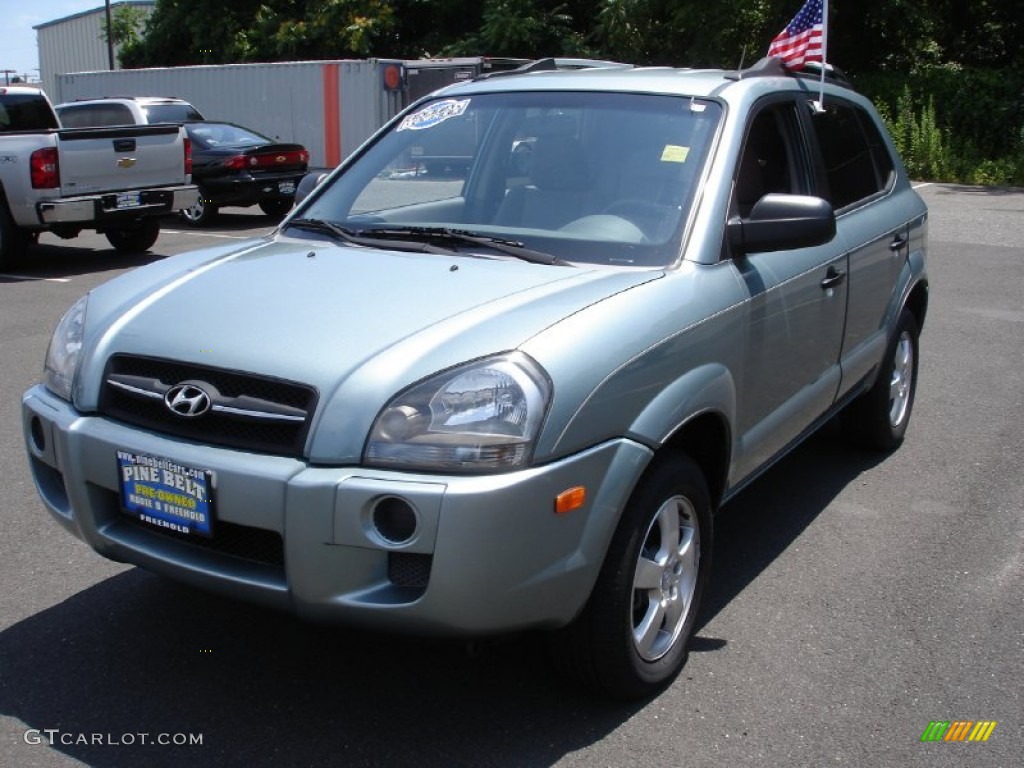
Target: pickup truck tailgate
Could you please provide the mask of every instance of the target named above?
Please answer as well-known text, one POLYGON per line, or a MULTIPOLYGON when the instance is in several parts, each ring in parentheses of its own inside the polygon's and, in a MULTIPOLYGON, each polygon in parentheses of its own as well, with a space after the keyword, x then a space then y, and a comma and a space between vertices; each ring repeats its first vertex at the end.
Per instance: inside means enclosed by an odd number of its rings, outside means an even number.
POLYGON ((59 159, 62 195, 70 196, 185 184, 184 131, 180 125, 158 124, 159 125, 69 129, 59 130, 59 159))

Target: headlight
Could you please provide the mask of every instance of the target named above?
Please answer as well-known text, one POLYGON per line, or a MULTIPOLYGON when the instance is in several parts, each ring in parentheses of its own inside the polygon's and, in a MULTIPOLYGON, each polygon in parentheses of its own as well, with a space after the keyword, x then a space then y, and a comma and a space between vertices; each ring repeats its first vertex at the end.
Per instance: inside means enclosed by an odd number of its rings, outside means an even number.
POLYGON ((549 402, 551 389, 548 378, 535 362, 522 353, 511 353, 478 361, 444 372, 413 386, 393 399, 378 416, 368 440, 363 460, 369 465, 443 471, 499 471, 520 468, 528 462, 549 402))
POLYGON ((51 392, 68 401, 72 399, 72 387, 80 359, 88 297, 86 294, 63 315, 52 336, 45 360, 43 383, 51 392))

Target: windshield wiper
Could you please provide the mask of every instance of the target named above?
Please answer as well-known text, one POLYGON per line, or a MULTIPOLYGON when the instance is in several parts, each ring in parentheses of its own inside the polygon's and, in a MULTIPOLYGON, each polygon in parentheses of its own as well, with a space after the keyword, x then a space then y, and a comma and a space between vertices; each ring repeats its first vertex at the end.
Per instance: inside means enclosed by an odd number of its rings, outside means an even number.
POLYGON ((387 247, 443 254, 456 253, 448 249, 437 247, 434 243, 440 242, 479 245, 531 263, 553 265, 569 265, 569 263, 551 254, 529 249, 520 241, 482 235, 464 230, 442 227, 428 227, 414 226, 353 229, 323 219, 298 218, 288 222, 288 226, 293 226, 330 235, 335 239, 352 244, 373 247, 387 247))
POLYGON ((439 247, 428 242, 406 238, 402 243, 390 237, 374 237, 374 230, 355 230, 347 228, 327 220, 306 218, 298 218, 288 222, 286 226, 309 230, 328 235, 336 240, 365 247, 386 248, 449 255, 457 255, 456 251, 439 247))
POLYGON ((331 235, 336 239, 346 242, 356 243, 356 239, 352 230, 348 229, 329 221, 320 219, 299 218, 286 223, 289 227, 293 226, 300 228, 331 235))
POLYGON ((419 238, 429 241, 479 245, 531 263, 553 265, 568 265, 569 263, 554 255, 526 248, 522 242, 508 239, 483 235, 465 230, 442 227, 402 226, 404 227, 387 227, 358 230, 352 233, 358 236, 386 238, 419 238))

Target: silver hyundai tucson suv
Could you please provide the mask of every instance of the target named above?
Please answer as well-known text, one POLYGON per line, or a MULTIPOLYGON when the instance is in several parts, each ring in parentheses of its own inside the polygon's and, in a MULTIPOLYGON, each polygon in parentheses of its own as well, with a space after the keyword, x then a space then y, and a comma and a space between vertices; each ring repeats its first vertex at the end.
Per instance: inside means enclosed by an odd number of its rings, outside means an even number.
POLYGON ((904 440, 913 403, 928 289, 925 267, 927 214, 874 107, 834 72, 820 80, 787 73, 772 59, 741 72, 576 64, 570 71, 547 59, 518 71, 455 85, 410 105, 325 180, 268 236, 193 252, 146 265, 94 289, 69 309, 54 332, 41 382, 23 395, 23 428, 35 486, 54 519, 101 554, 209 590, 320 620, 401 632, 475 638, 529 629, 547 631, 558 665, 601 693, 619 697, 647 696, 669 683, 682 667, 711 569, 714 512, 818 427, 839 414, 856 443, 887 452, 904 440), (419 162, 451 134, 460 137, 463 162, 440 170, 419 162))

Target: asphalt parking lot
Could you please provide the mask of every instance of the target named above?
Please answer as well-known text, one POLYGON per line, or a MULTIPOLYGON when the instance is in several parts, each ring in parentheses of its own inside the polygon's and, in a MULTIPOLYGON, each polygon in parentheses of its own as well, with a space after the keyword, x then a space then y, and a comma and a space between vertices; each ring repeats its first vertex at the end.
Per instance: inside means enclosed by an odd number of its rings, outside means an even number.
POLYGON ((541 642, 529 636, 476 646, 395 638, 303 624, 288 617, 192 590, 99 557, 50 521, 35 493, 21 446, 20 394, 38 379, 50 333, 63 311, 90 287, 150 260, 271 231, 275 221, 246 209, 228 209, 216 229, 196 231, 169 219, 151 255, 120 258, 99 235, 65 242, 44 234, 29 265, 0 278, 0 766, 308 765, 359 766, 1018 766, 1024 748, 1024 489, 1024 191, 929 185, 920 189, 931 210, 930 311, 924 331, 918 397, 906 443, 888 457, 850 450, 835 429, 826 428, 728 505, 717 518, 714 574, 689 661, 675 684, 653 700, 623 706, 592 699, 558 681, 547 669, 541 642), (925 742, 920 739, 931 721, 996 721, 988 742, 925 742))

